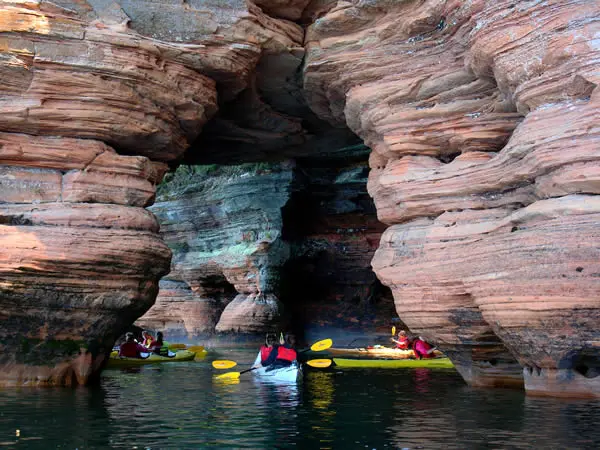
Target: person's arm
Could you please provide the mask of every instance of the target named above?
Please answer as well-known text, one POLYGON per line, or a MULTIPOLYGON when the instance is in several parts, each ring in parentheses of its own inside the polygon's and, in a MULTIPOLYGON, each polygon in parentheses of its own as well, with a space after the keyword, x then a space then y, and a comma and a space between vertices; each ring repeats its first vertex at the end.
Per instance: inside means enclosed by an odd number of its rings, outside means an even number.
POLYGON ((393 338, 390 338, 391 341, 397 344, 401 344, 400 341, 397 340, 393 338))

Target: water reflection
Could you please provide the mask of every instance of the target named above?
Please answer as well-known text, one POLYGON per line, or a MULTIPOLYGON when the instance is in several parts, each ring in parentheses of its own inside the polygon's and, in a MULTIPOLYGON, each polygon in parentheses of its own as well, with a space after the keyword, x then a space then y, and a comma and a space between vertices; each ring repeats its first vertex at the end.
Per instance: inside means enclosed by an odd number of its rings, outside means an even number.
POLYGON ((334 396, 334 373, 328 372, 312 371, 306 374, 305 381, 305 386, 307 393, 307 399, 315 413, 310 419, 310 437, 315 440, 315 448, 327 449, 332 448, 335 438, 335 419, 337 411, 333 406, 334 396))
POLYGON ((0 390, 0 402, 2 406, 0 414, 0 445, 5 446, 32 449, 44 449, 62 446, 69 442, 81 448, 89 448, 92 442, 98 446, 109 447, 110 424, 104 403, 105 391, 100 388, 93 389, 79 388, 75 389, 49 388, 39 389, 0 390), (99 429, 105 430, 109 433, 98 434, 99 429), (18 439, 15 433, 17 429, 20 431, 18 439))
MULTIPOLYGON (((261 383, 249 373, 243 374, 235 384, 214 383, 210 360, 143 368, 133 371, 109 371, 104 375, 101 387, 90 389, 44 389, 0 390, 0 448, 48 449, 53 448, 181 449, 218 448, 284 449, 425 448, 475 449, 482 448, 525 449, 600 448, 600 401, 559 401, 551 399, 526 398, 522 392, 507 390, 481 390, 468 388, 455 372, 426 369, 402 370, 308 370, 300 386, 261 383), (15 429, 21 429, 21 437, 17 443, 15 429)), ((254 355, 242 353, 233 355, 218 355, 218 359, 234 359, 243 368, 251 365, 254 355)))

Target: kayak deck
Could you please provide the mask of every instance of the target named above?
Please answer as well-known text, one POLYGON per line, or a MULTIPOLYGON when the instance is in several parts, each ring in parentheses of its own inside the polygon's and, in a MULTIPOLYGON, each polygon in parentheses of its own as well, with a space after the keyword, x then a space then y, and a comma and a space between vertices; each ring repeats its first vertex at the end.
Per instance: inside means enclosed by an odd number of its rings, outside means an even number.
POLYGON ((302 373, 302 367, 296 363, 294 363, 287 367, 272 370, 268 370, 268 367, 262 367, 253 371, 254 376, 263 380, 268 381, 288 383, 294 383, 301 379, 302 373))
POLYGON ((146 358, 136 358, 120 357, 112 353, 109 359, 107 366, 109 368, 132 367, 146 365, 150 364, 179 362, 195 360, 196 354, 197 353, 186 350, 180 350, 182 351, 177 351, 173 357, 168 357, 152 354, 146 358))
POLYGON ((328 351, 333 355, 347 355, 365 357, 384 357, 398 359, 406 359, 414 357, 414 353, 413 350, 406 350, 382 347, 368 347, 364 348, 332 348, 328 351))
POLYGON ((415 359, 360 359, 332 358, 337 367, 346 368, 455 368, 449 358, 415 359))

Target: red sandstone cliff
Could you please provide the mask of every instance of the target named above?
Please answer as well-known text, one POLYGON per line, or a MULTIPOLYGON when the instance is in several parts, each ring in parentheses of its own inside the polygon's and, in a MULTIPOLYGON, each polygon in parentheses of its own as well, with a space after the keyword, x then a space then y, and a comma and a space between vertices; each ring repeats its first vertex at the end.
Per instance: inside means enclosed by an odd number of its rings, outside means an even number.
POLYGON ((563 2, 455 1, 341 2, 309 28, 306 45, 308 50, 304 76, 306 91, 313 110, 333 123, 345 123, 372 148, 369 190, 374 198, 380 220, 389 224, 372 264, 379 278, 392 289, 399 315, 412 330, 423 334, 447 351, 466 380, 475 385, 517 384, 523 375, 527 391, 534 394, 596 396, 600 393, 598 331, 600 313, 597 236, 600 154, 598 44, 600 4, 587 1, 563 2))
POLYGON ((402 1, 260 0, 254 4, 242 0, 198 6, 162 1, 97 2, 58 0, 54 3, 18 0, 0 3, 0 366, 0 384, 84 384, 95 376, 115 335, 153 304, 159 278, 169 270, 170 250, 160 241, 156 219, 142 208, 150 204, 168 163, 178 161, 195 139, 193 160, 228 162, 318 153, 304 126, 320 127, 299 97, 305 96, 314 114, 338 127, 349 127, 371 148, 369 186, 380 220, 388 225, 372 263, 378 278, 392 290, 399 316, 414 331, 425 335, 449 354, 466 380, 475 385, 522 385, 533 395, 600 396, 598 207, 599 141, 599 4, 592 1, 418 0, 402 1), (201 132, 220 107, 221 113, 203 141, 201 132), (302 91, 293 79, 304 56, 302 91), (303 40, 303 29, 289 19, 311 24, 303 40))
POLYGON ((285 53, 301 45, 303 33, 297 25, 267 17, 255 5, 241 1, 196 8, 189 5, 139 1, 105 3, 61 0, 54 3, 20 0, 0 3, 0 312, 0 384, 85 384, 96 376, 116 336, 152 305, 157 294, 159 278, 168 272, 171 252, 159 237, 156 219, 142 208, 154 201, 155 187, 168 167, 163 163, 178 160, 217 109, 217 98, 232 98, 248 86, 249 76, 263 54, 285 53))

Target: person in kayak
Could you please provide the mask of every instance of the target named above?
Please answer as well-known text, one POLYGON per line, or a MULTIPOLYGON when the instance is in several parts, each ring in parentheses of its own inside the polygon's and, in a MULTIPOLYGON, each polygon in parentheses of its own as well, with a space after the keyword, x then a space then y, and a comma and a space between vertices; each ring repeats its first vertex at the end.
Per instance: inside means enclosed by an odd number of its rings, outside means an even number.
POLYGON ((420 335, 413 343, 413 350, 417 359, 431 358, 435 357, 434 352, 436 348, 428 343, 420 335))
POLYGON ((261 360, 259 364, 264 365, 269 358, 271 353, 275 353, 271 362, 273 362, 276 357, 277 339, 276 335, 272 333, 268 333, 265 339, 265 343, 260 349, 260 358, 261 360))
POLYGON ((389 339, 393 342, 397 344, 395 348, 404 350, 408 350, 410 347, 410 343, 409 339, 404 330, 398 331, 398 335, 397 339, 393 338, 389 339))
POLYGON ((161 332, 157 332, 157 338, 150 349, 152 352, 161 356, 170 356, 169 353, 168 345, 163 339, 163 333, 161 332))
POLYGON ((286 334, 283 345, 274 344, 272 350, 266 360, 262 361, 262 359, 260 364, 256 364, 255 367, 268 367, 268 370, 274 370, 280 368, 289 366, 296 361, 297 354, 294 348, 296 343, 294 334, 286 334))
POLYGON ((146 330, 142 331, 142 339, 143 337, 142 345, 143 345, 148 348, 151 348, 155 343, 156 342, 151 333, 151 332, 150 332, 146 330))
POLYGON ((289 366, 296 361, 297 357, 297 353, 295 349, 296 342, 295 335, 289 333, 285 335, 285 343, 277 347, 276 356, 275 361, 269 366, 271 370, 276 368, 285 367, 289 366))
POLYGON ((126 335, 126 341, 120 345, 119 352, 119 357, 142 358, 142 353, 147 353, 150 351, 142 345, 135 342, 133 333, 129 332, 126 335))

